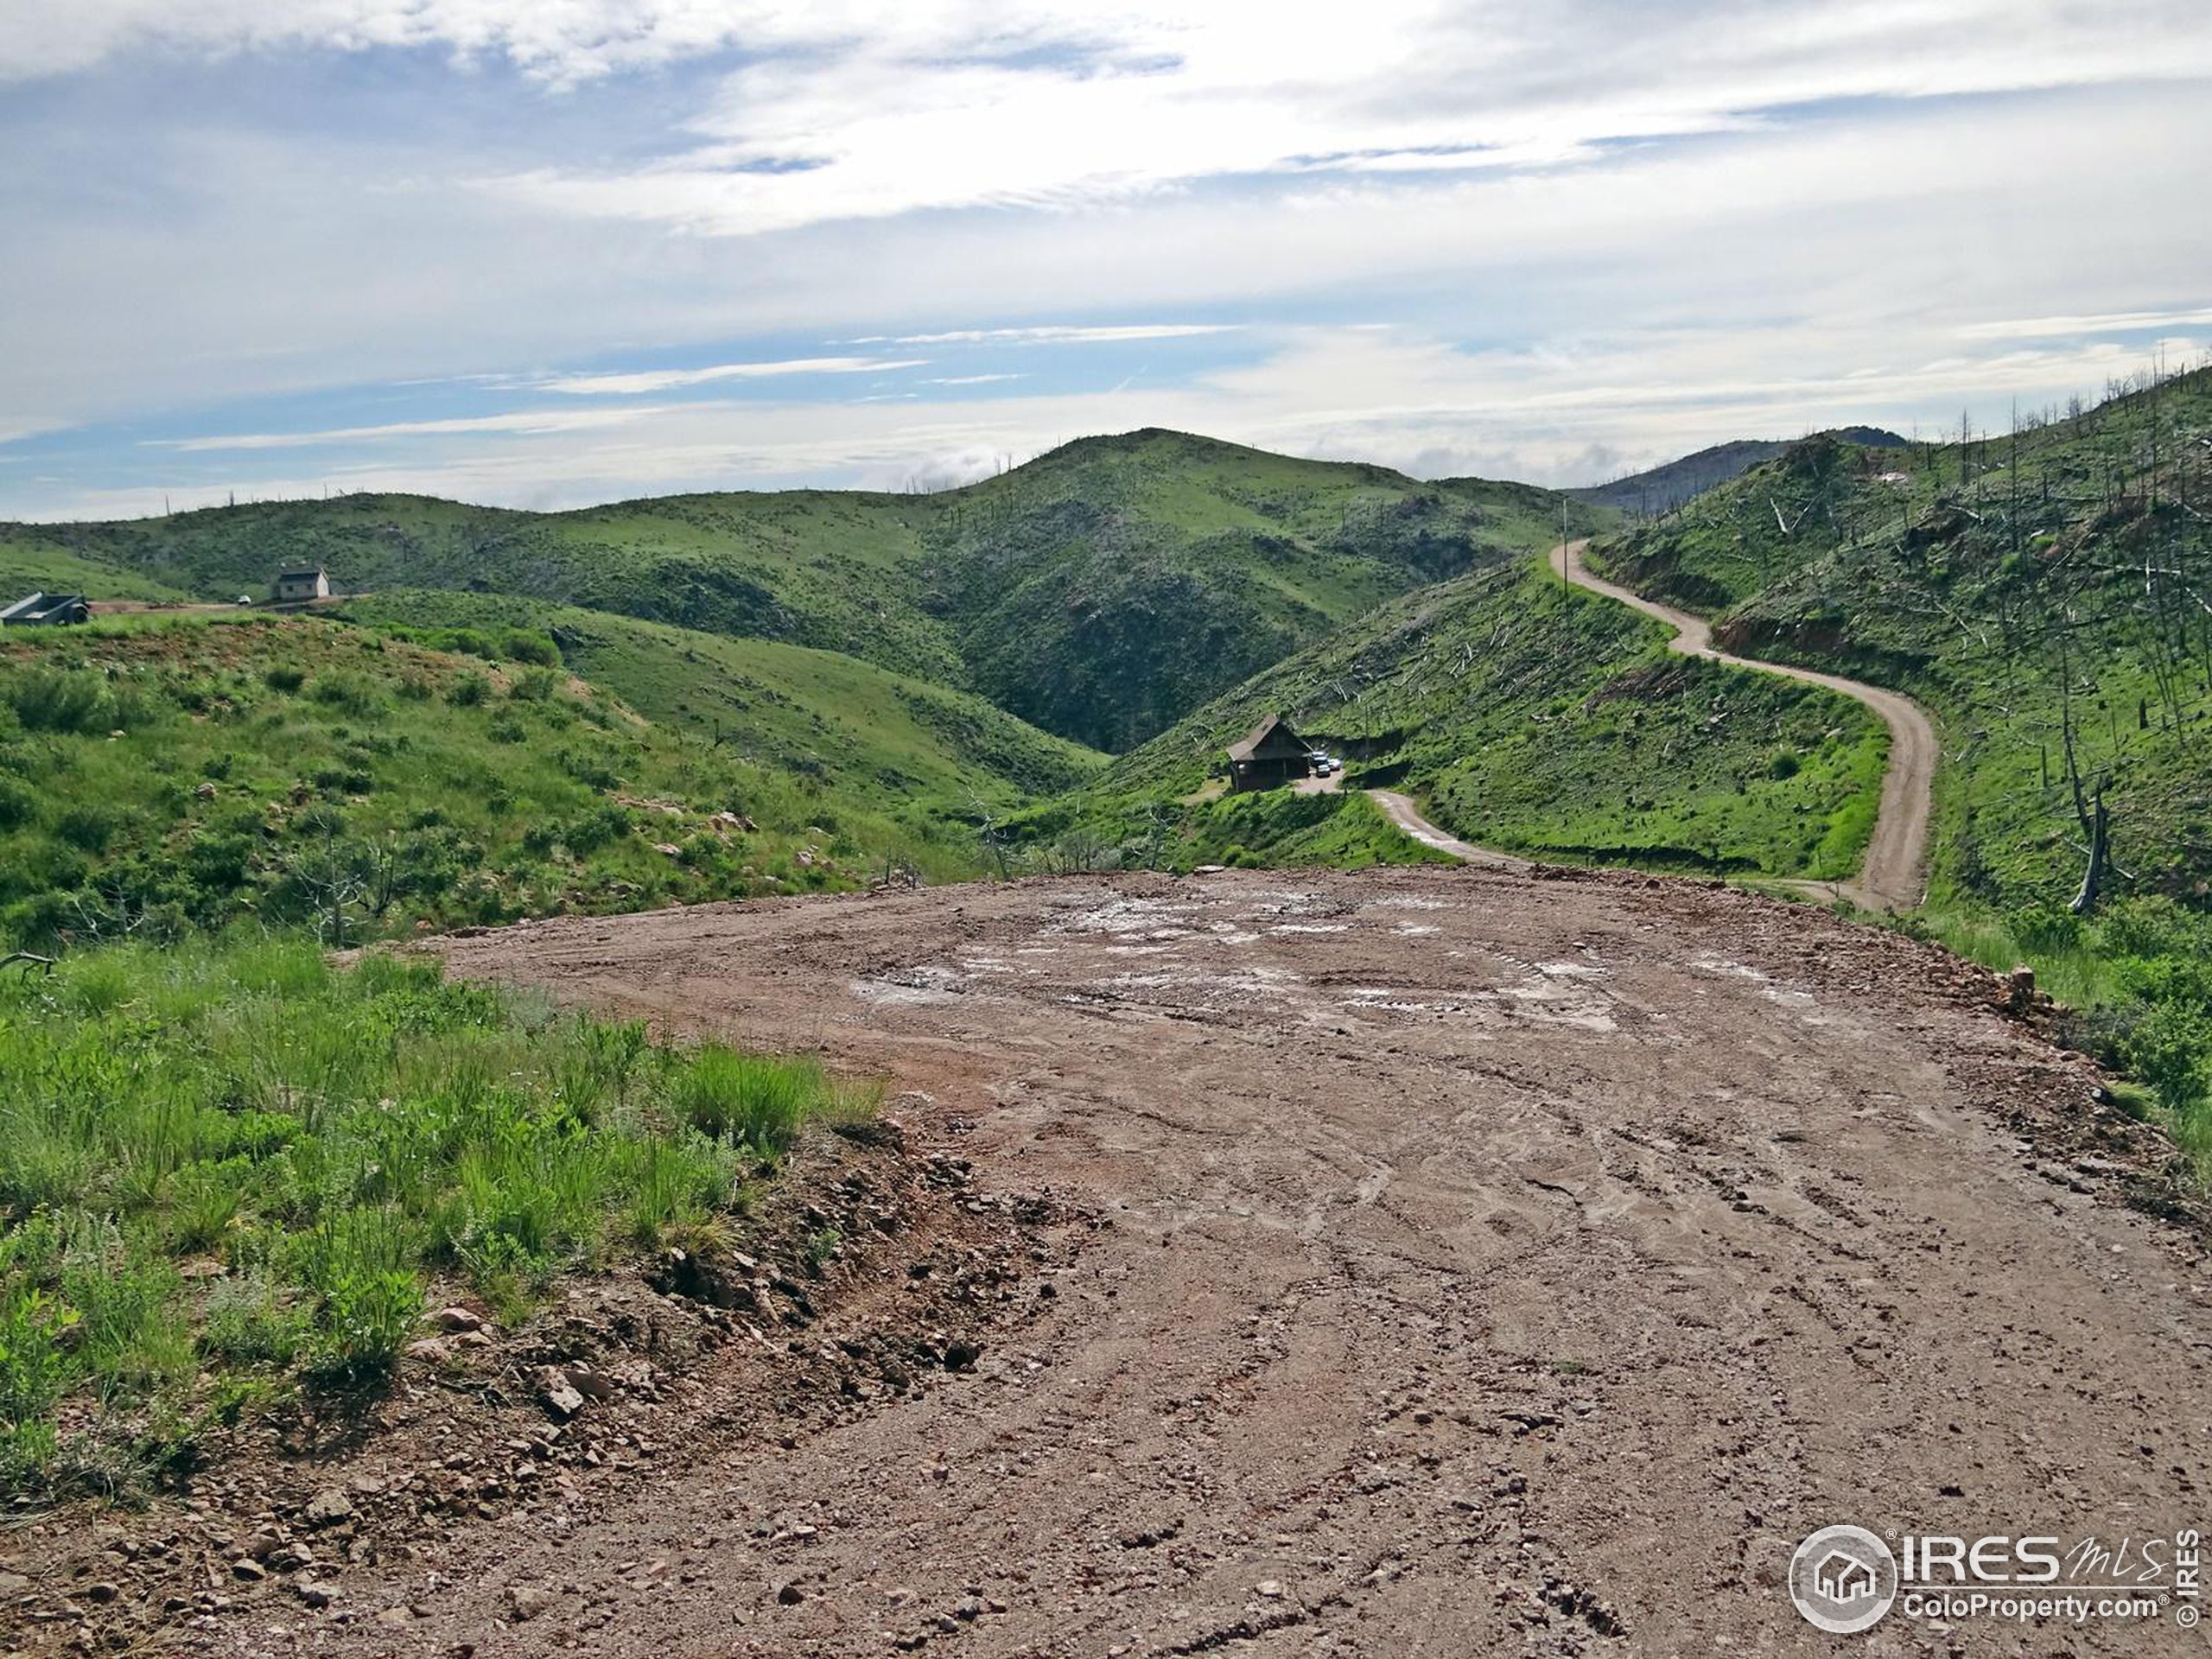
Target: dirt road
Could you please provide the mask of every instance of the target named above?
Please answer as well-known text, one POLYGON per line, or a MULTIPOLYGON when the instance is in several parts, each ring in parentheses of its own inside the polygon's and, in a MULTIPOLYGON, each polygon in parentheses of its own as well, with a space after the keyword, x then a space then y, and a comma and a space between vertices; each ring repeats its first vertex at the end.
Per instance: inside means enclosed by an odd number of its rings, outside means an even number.
MULTIPOLYGON (((454 969, 764 1046, 808 1045, 931 1097, 901 1109, 911 1132, 971 1159, 979 1192, 1072 1193, 1093 1217, 1066 1268, 1011 1292, 1027 1322, 985 1339, 976 1375, 878 1404, 786 1443, 709 1422, 658 1479, 618 1502, 556 1501, 457 1535, 431 1560, 347 1574, 333 1617, 234 1626, 238 1653, 880 1656, 918 1648, 969 1656, 1833 1653, 1780 1587, 1793 1548, 1816 1527, 1848 1520, 1887 1531, 2143 1535, 2203 1517, 2212 1421, 2212 1277, 2190 1234, 2137 1211, 2164 1143, 2095 1101, 2087 1071, 1989 1013, 1987 977, 1905 940, 1745 893, 1612 873, 1565 880, 1444 868, 1086 878, 563 921, 442 944, 454 969)), ((1942 1630, 1893 1612, 1872 1652, 2202 1653, 2171 1627, 1942 1630)))
POLYGON ((1397 826, 1414 840, 1468 863, 1503 870, 1527 870, 1529 862, 1492 849, 1483 848, 1452 836, 1425 818, 1409 797, 1392 790, 1373 789, 1366 793, 1397 826))
POLYGON ((1839 884, 1838 890, 1864 908, 1897 911, 1916 907, 1925 894, 1925 858, 1933 780, 1940 750, 1933 728, 1919 706, 1897 693, 1817 671, 1730 655, 1712 646, 1710 625, 1701 618, 1646 598, 1591 573, 1583 561, 1586 541, 1554 547, 1551 567, 1562 579, 1631 607, 1677 629, 1672 646, 1677 652, 1818 685, 1852 698, 1872 710, 1887 726, 1891 741, 1877 823, 1869 842, 1857 883, 1839 884))

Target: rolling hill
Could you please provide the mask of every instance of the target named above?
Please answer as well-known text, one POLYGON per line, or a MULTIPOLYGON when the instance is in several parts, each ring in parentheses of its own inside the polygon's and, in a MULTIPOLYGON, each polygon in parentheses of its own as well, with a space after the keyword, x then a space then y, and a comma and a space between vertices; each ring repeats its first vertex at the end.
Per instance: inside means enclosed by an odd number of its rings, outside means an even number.
MULTIPOLYGON (((1378 467, 1301 461, 1176 433, 1149 431, 1077 441, 988 482, 929 497, 811 491, 673 497, 549 515, 481 508, 417 497, 372 496, 253 505, 113 524, 0 526, 0 582, 65 569, 97 598, 154 589, 218 601, 262 591, 280 564, 320 561, 343 590, 435 589, 546 601, 717 634, 836 651, 920 680, 970 691, 1045 729, 1095 748, 1130 748, 1229 686, 1397 593, 1535 550, 1559 527, 1559 497, 1529 486, 1465 480, 1427 485, 1378 467)), ((1578 508, 1578 530, 1604 522, 1597 509, 1578 508)))
MULTIPOLYGON (((1737 440, 1701 449, 1668 463, 1596 486, 1568 491, 1577 499, 1642 518, 1672 511, 1698 495, 1791 449, 1791 441, 1737 440)), ((1870 427, 1848 427, 1823 435, 1864 448, 1899 448, 1908 442, 1894 433, 1870 427)))
POLYGON ((1663 518, 1597 543, 1592 560, 1632 587, 1716 617, 1716 639, 1730 650, 1830 668, 1906 690, 1931 709, 1947 741, 1934 869, 1937 896, 2011 911, 2067 904, 2082 876, 2090 798, 2101 785, 2112 819, 2113 862, 2146 891, 2203 898, 2212 865, 2212 372, 2202 371, 2130 391, 2076 415, 2026 422, 2016 434, 1965 443, 1872 448, 1829 435, 1805 442, 1663 518))
MULTIPOLYGON (((679 710, 658 721, 567 671, 546 632, 510 626, 447 638, 467 651, 439 650, 327 618, 148 618, 22 633, 0 643, 0 938, 18 945, 299 924, 334 940, 441 925, 860 885, 901 868, 943 879, 979 868, 968 801, 1020 802, 1038 785, 1088 775, 1096 759, 977 703, 822 652, 702 640, 747 659, 744 696, 772 709, 742 752, 711 741, 679 710), (880 754, 846 728, 878 721, 871 741, 898 747, 895 779, 868 771, 880 754), (808 766, 772 743, 811 734, 834 759, 808 766)), ((642 626, 598 618, 606 652, 652 702, 655 671, 688 664, 684 647, 642 626)))
POLYGON ((1436 822, 1471 842, 1558 858, 1631 862, 1651 868, 1785 877, 1836 878, 1850 874, 1870 827, 1886 742, 1878 725, 1850 701, 1760 675, 1667 655, 1667 630, 1608 601, 1561 589, 1529 561, 1463 577, 1391 601, 1325 641, 1261 673, 1115 764, 1086 790, 1029 820, 1040 834, 1088 822, 1102 835, 1143 836, 1154 803, 1177 803, 1176 835, 1201 852, 1223 838, 1212 819, 1245 829, 1240 845, 1276 855, 1268 831, 1309 833, 1300 816, 1353 808, 1351 796, 1301 797, 1306 807, 1263 808, 1247 797, 1210 801, 1224 746, 1268 712, 1286 712, 1303 735, 1350 758, 1349 785, 1401 784, 1423 796, 1436 822))
POLYGON ((897 817, 924 835, 971 817, 974 801, 1001 805, 1077 786, 1105 764, 1108 757, 1038 729, 978 697, 833 652, 767 640, 727 638, 606 613, 507 596, 404 590, 345 602, 328 614, 422 644, 468 652, 518 628, 551 639, 569 671, 601 686, 658 725, 690 733, 721 753, 787 774, 802 794, 897 817))

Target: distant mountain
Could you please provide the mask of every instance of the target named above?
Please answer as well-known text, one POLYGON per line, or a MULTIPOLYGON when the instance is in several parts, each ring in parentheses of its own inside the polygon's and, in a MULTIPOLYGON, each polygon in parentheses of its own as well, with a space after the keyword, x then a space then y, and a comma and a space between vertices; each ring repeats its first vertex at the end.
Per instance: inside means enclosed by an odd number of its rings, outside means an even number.
MULTIPOLYGON (((1789 449, 1791 441, 1738 440, 1709 447, 1670 462, 1601 485, 1567 492, 1579 500, 1618 510, 1637 517, 1649 517, 1675 509, 1700 493, 1730 480, 1789 449)), ((1853 425, 1821 435, 1864 448, 1904 447, 1907 439, 1882 429, 1853 425)))
MULTIPOLYGON (((933 496, 813 491, 687 495, 542 515, 396 494, 251 505, 120 524, 0 526, 0 580, 42 586, 64 571, 98 599, 159 588, 213 600, 262 592, 280 564, 320 561, 344 590, 439 589, 551 601, 718 634, 836 651, 904 675, 979 695, 1057 735, 1108 751, 1130 748, 1236 682, 1407 589, 1529 555, 1557 537, 1561 498, 1535 486, 1471 480, 1425 483, 1379 467, 1300 460, 1179 433, 1149 429, 1071 442, 994 480, 933 496)), ((1579 508, 1580 528, 1599 527, 1605 515, 1579 508)))

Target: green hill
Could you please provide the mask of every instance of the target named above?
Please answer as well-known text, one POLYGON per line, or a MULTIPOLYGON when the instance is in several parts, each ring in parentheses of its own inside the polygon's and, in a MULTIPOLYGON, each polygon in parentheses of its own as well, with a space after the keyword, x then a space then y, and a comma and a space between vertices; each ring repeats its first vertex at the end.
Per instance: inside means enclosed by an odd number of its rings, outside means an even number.
POLYGON ((957 691, 831 652, 759 639, 734 639, 573 607, 499 596, 415 591, 350 601, 330 614, 428 645, 496 653, 500 637, 516 628, 551 639, 569 671, 597 684, 658 724, 702 738, 720 753, 785 772, 801 793, 896 816, 925 835, 972 818, 975 800, 1001 806, 1026 797, 1056 794, 1090 779, 1108 758, 1030 726, 973 694, 957 691))
POLYGON ((1160 803, 1175 802, 1177 834, 1207 846, 1212 818, 1262 811, 1243 797, 1208 802, 1226 745, 1271 710, 1287 712, 1300 734, 1350 759, 1348 785, 1400 784, 1423 797, 1435 821, 1470 841, 1549 856, 1719 873, 1835 879, 1852 872, 1871 825, 1887 741, 1873 719, 1851 701, 1765 676, 1668 655, 1668 630, 1611 601, 1567 591, 1523 561, 1397 598, 1325 641, 1258 675, 1115 764, 1089 791, 1026 822, 1034 834, 1052 835, 1084 822, 1125 837, 1160 803))
MULTIPOLYGON (((865 757, 840 756, 853 771, 815 779, 651 720, 565 670, 545 634, 502 635, 499 663, 419 646, 329 620, 255 617, 139 620, 67 630, 27 630, 0 643, 0 936, 17 944, 168 937, 244 920, 347 938, 433 925, 858 885, 898 864, 943 877, 972 873, 978 855, 967 827, 880 810, 854 779, 865 757)), ((1020 798, 1013 783, 915 741, 909 764, 974 779, 1002 798, 1020 798)), ((1034 733, 1032 746, 1079 772, 1082 760, 1034 733)), ((874 696, 895 699, 902 688, 881 676, 874 696)), ((798 708, 799 690, 771 688, 754 683, 798 708)))
MULTIPOLYGON (((1150 430, 1071 444, 1003 477, 940 498, 928 536, 926 608, 944 619, 978 690, 1037 724, 1117 753, 1151 737, 1210 697, 1402 591, 1516 558, 1557 538, 1559 497, 1529 486, 1465 480, 1423 484, 1379 467, 1302 461, 1179 434, 1150 430)), ((1576 524, 1600 522, 1599 514, 1576 507, 1576 524)))
MULTIPOLYGON (((1171 432, 1080 440, 986 483, 927 497, 812 491, 670 497, 551 515, 512 512, 402 495, 236 506, 111 524, 0 525, 0 582, 20 581, 65 557, 96 598, 146 584, 211 600, 261 592, 279 564, 321 562, 347 591, 433 588, 548 601, 715 633, 832 650, 916 678, 978 693, 999 707, 1078 743, 1118 751, 1143 741, 1211 696, 1396 593, 1535 550, 1556 531, 1559 498, 1532 487, 1463 480, 1427 485, 1376 467, 1300 461, 1171 432)), ((1593 509, 1576 508, 1578 525, 1599 523, 1593 509)))
MULTIPOLYGON (((1793 447, 1791 442, 1774 440, 1737 440, 1709 447, 1669 462, 1596 486, 1569 490, 1568 493, 1577 499, 1612 508, 1638 518, 1678 509, 1694 496, 1736 477, 1754 466, 1786 453, 1793 447)), ((1904 448, 1908 441, 1886 430, 1862 426, 1839 429, 1821 435, 1866 448, 1904 448)))
POLYGON ((1810 440, 1654 523, 1599 543, 1592 561, 1635 588, 1716 616, 1718 642, 1739 653, 1801 661, 1906 690, 1929 708, 1946 741, 1934 869, 1936 903, 1960 901, 2009 912, 2069 901, 2082 875, 2086 836, 2075 811, 2103 784, 2113 821, 2113 861, 2137 890, 2203 899, 2212 866, 2212 372, 2200 371, 2068 416, 2037 420, 2002 438, 1872 449, 1830 439, 1810 440))

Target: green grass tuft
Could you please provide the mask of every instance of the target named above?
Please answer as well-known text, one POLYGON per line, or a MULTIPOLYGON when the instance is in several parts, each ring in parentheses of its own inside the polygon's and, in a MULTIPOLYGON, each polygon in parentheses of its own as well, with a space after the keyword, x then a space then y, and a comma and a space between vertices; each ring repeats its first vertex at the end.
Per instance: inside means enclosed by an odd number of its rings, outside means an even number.
POLYGON ((559 1274, 603 1267, 626 1249, 710 1230, 744 1202, 743 1181, 786 1154, 806 1122, 866 1109, 866 1096, 808 1060, 654 1048, 638 1023, 607 1023, 442 976, 435 962, 376 954, 340 972, 306 941, 116 948, 69 957, 51 976, 0 976, 0 1495, 118 1484, 133 1459, 147 1476, 146 1424, 194 1421, 246 1385, 352 1391, 385 1380, 413 1335, 432 1282, 458 1278, 517 1315, 559 1274))

